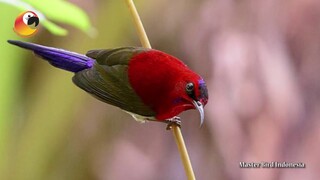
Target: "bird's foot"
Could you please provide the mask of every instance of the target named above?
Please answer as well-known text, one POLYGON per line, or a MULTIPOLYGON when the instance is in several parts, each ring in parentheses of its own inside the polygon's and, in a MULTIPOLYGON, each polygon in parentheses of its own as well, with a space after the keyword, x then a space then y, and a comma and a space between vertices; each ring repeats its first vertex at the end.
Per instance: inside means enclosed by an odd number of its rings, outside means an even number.
POLYGON ((167 119, 166 118, 165 123, 167 123, 167 127, 166 128, 167 130, 171 130, 173 125, 175 125, 179 127, 180 129, 181 127, 181 118, 177 116, 172 117, 174 118, 167 119))

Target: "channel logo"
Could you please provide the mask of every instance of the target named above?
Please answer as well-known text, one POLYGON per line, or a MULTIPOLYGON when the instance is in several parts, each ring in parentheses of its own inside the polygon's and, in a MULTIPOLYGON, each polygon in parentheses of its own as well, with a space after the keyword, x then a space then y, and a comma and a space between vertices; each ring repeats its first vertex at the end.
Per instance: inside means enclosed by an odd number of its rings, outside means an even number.
POLYGON ((15 33, 22 37, 30 37, 36 34, 38 30, 38 26, 40 22, 39 23, 39 18, 37 14, 32 11, 26 11, 22 13, 16 18, 14 25, 14 27, 13 29, 15 33))

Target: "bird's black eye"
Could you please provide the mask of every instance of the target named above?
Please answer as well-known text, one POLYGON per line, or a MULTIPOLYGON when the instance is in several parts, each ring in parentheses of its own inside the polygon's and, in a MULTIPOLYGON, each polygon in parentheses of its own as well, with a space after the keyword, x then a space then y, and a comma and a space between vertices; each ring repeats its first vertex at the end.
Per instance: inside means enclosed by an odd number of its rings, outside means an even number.
POLYGON ((194 92, 194 84, 190 82, 191 83, 187 83, 186 86, 186 91, 188 95, 192 95, 194 92))

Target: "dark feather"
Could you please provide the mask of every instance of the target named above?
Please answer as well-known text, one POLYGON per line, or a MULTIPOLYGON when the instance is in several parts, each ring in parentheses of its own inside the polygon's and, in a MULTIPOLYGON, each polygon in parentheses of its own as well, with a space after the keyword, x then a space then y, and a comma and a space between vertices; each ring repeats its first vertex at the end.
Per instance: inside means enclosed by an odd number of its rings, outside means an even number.
POLYGON ((155 112, 143 103, 132 88, 129 82, 128 75, 128 65, 131 58, 133 56, 144 51, 148 51, 148 49, 142 48, 138 48, 129 47, 125 48, 122 48, 106 50, 92 50, 85 54, 89 57, 96 59, 96 63, 94 64, 93 68, 84 70, 76 73, 73 78, 73 82, 78 86, 89 93, 93 95, 99 99, 107 103, 118 107, 124 110, 137 114, 150 117, 155 116, 155 112))

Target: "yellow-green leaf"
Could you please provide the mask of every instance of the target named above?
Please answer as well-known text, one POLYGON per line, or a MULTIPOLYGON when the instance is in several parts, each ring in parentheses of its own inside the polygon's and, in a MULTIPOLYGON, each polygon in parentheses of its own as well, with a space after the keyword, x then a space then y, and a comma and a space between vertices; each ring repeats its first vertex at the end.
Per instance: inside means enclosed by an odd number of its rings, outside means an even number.
POLYGON ((45 19, 41 21, 42 26, 43 26, 51 32, 52 34, 60 36, 64 36, 68 34, 68 31, 65 29, 53 23, 46 19, 45 19))
POLYGON ((85 32, 89 32, 91 25, 88 17, 84 11, 75 5, 66 1, 60 0, 25 0, 25 1, 45 15, 47 19, 63 23, 68 24, 75 27, 80 29, 85 32))

